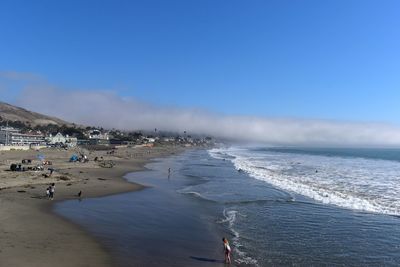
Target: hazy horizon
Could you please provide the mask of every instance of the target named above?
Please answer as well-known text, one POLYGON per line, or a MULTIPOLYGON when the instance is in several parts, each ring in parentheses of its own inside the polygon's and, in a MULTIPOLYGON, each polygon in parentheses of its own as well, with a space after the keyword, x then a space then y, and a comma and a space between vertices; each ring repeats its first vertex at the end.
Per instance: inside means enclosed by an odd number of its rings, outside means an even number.
POLYGON ((111 91, 66 90, 50 84, 45 79, 36 77, 32 75, 14 73, 12 79, 4 74, 0 74, 3 81, 7 79, 9 84, 21 83, 23 88, 17 96, 14 104, 33 111, 57 117, 74 123, 99 126, 110 129, 114 128, 124 130, 145 130, 152 131, 156 128, 161 131, 181 132, 186 131, 190 134, 203 134, 234 141, 263 143, 268 145, 313 146, 368 147, 380 146, 387 147, 400 146, 400 127, 386 123, 360 122, 298 118, 287 118, 252 116, 228 115, 200 109, 156 105, 131 98, 124 98, 111 91))

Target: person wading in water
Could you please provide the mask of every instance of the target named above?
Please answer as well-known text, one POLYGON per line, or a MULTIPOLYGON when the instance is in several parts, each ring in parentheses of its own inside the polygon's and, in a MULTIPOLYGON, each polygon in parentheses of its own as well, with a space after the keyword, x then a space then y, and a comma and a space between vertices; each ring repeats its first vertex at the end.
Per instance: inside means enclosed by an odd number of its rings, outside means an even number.
POLYGON ((231 248, 230 248, 228 240, 224 237, 222 238, 224 249, 224 259, 225 263, 229 263, 230 265, 231 261, 231 257, 230 256, 231 252, 231 248))

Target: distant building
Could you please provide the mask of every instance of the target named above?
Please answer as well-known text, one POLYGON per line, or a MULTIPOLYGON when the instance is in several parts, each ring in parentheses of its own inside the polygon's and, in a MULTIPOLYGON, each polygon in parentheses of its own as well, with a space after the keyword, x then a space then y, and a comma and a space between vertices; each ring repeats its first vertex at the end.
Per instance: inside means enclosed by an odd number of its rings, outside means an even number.
POLYGON ((77 138, 75 137, 70 137, 67 135, 65 136, 60 133, 58 133, 55 135, 54 136, 50 134, 50 136, 46 137, 47 144, 54 145, 58 145, 58 144, 62 145, 66 145, 70 147, 73 147, 77 145, 77 138))
POLYGON ((143 141, 145 143, 154 143, 156 140, 156 138, 146 137, 148 138, 144 138, 143 141))
POLYGON ((135 143, 131 141, 130 141, 115 139, 114 140, 113 138, 109 140, 111 145, 127 145, 131 143, 135 143))
POLYGON ((45 137, 42 133, 38 132, 35 132, 21 133, 19 129, 16 129, 12 127, 1 127, 0 130, 0 144, 7 145, 45 145, 45 137))
POLYGON ((81 146, 92 145, 109 145, 110 143, 110 141, 109 140, 101 139, 78 139, 77 142, 77 144, 81 146))
POLYGON ((100 130, 96 129, 92 129, 86 133, 86 135, 88 138, 88 140, 78 140, 78 145, 106 145, 110 144, 110 138, 108 132, 103 132, 100 130))
POLYGON ((88 139, 78 139, 77 142, 77 144, 81 146, 86 145, 90 145, 90 140, 88 139))
POLYGON ((7 145, 11 145, 11 136, 13 133, 15 134, 19 133, 19 130, 15 129, 11 127, 0 127, 0 144, 7 145))
POLYGON ((94 139, 105 140, 109 140, 109 134, 106 132, 102 133, 100 130, 94 129, 95 130, 90 130, 88 134, 89 139, 94 139))

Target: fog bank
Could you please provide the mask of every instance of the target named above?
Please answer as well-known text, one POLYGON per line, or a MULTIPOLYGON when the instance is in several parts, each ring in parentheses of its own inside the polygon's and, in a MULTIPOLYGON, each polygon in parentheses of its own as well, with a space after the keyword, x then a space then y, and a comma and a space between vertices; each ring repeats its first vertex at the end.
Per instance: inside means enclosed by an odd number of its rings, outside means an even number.
POLYGON ((112 92, 102 91, 67 91, 55 88, 38 89, 34 88, 26 88, 23 92, 23 97, 18 98, 17 104, 25 108, 38 112, 62 118, 68 121, 82 124, 127 130, 152 130, 156 128, 160 130, 204 134, 222 138, 241 141, 258 142, 281 145, 347 146, 400 146, 400 128, 386 124, 303 119, 254 117, 244 116, 231 116, 194 109, 163 107, 141 102, 130 98, 122 98, 112 92))

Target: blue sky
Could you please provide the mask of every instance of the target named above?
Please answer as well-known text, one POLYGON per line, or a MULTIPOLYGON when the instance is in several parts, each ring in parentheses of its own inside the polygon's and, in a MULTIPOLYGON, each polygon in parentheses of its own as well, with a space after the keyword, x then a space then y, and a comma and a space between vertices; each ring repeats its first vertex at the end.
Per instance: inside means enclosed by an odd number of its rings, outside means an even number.
MULTIPOLYGON (((11 71, 36 74, 43 77, 50 83, 68 90, 110 90, 123 97, 132 97, 148 103, 186 108, 194 107, 230 115, 251 115, 258 116, 384 122, 400 125, 400 110, 398 106, 400 98, 400 28, 400 1, 337 0, 293 1, 278 0, 274 1, 224 1, 212 0, 152 1, 22 1, 14 0, 0 2, 0 71, 11 71)), ((13 102, 18 92, 9 92, 1 97, 3 101, 13 102)))

